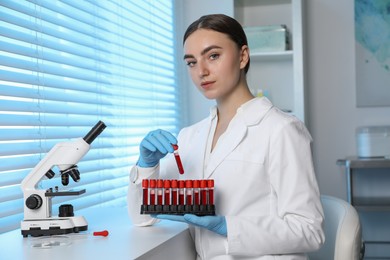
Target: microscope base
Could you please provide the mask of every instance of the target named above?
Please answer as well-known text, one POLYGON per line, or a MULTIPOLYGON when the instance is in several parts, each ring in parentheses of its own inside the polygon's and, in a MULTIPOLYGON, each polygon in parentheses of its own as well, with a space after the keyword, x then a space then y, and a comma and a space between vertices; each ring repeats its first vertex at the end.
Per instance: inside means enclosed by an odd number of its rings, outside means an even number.
POLYGON ((48 219, 26 220, 21 221, 21 234, 26 238, 29 234, 33 237, 43 236, 60 235, 72 233, 77 233, 81 231, 85 231, 88 229, 88 225, 84 217, 80 216, 74 216, 76 217, 58 218, 48 219))

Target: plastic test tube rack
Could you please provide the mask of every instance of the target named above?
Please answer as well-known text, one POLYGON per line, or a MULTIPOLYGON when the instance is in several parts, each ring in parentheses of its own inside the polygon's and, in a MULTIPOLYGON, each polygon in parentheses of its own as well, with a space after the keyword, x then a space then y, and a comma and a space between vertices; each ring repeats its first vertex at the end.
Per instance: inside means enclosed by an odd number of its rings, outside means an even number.
POLYGON ((200 216, 211 215, 215 215, 214 194, 214 179, 192 180, 173 180, 151 179, 143 179, 142 183, 143 195, 143 201, 141 207, 141 214, 170 214, 175 215, 194 214, 200 216))

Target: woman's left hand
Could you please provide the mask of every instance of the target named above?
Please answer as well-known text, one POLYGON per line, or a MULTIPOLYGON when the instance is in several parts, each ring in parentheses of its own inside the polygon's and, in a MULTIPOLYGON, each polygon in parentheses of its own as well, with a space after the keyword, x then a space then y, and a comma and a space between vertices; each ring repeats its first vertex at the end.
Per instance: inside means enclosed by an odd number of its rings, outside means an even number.
POLYGON ((208 229, 209 230, 226 237, 227 235, 227 231, 226 220, 224 216, 198 216, 193 214, 177 215, 161 214, 157 214, 159 215, 152 215, 152 217, 160 219, 165 219, 173 221, 177 221, 187 223, 196 226, 208 229))

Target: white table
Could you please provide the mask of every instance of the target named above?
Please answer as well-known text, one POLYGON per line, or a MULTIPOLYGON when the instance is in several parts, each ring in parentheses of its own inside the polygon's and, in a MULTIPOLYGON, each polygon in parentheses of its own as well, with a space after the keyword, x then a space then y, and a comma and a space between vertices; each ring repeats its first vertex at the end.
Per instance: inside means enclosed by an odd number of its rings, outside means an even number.
POLYGON ((147 227, 137 227, 132 225, 127 213, 127 208, 96 208, 92 209, 87 209, 76 212, 75 215, 81 215, 85 217, 88 222, 88 231, 63 235, 56 241, 65 242, 60 246, 53 246, 46 248, 36 246, 49 237, 30 237, 24 238, 21 234, 20 229, 0 235, 0 259, 3 260, 70 260, 86 260, 91 259, 96 260, 105 259, 110 260, 133 259, 157 259, 161 260, 166 259, 195 259, 194 245, 189 233, 188 226, 182 223, 167 221, 162 221, 153 226, 147 227), (105 237, 96 237, 92 235, 93 231, 109 230, 109 236, 105 237))

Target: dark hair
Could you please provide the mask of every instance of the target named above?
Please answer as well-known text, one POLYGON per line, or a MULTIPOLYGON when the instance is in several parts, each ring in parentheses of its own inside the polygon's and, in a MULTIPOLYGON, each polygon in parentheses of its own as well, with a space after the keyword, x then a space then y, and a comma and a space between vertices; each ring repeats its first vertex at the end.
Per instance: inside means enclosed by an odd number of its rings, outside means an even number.
MULTIPOLYGON (((244 31, 242 27, 239 22, 232 18, 226 15, 222 14, 212 14, 208 15, 204 15, 197 20, 190 24, 185 33, 183 39, 183 45, 188 37, 198 29, 204 29, 213 30, 222 33, 226 34, 233 42, 235 42, 239 49, 243 46, 248 44, 246 36, 244 31)), ((245 69, 245 74, 249 69, 250 65, 250 61, 249 59, 245 69)))

